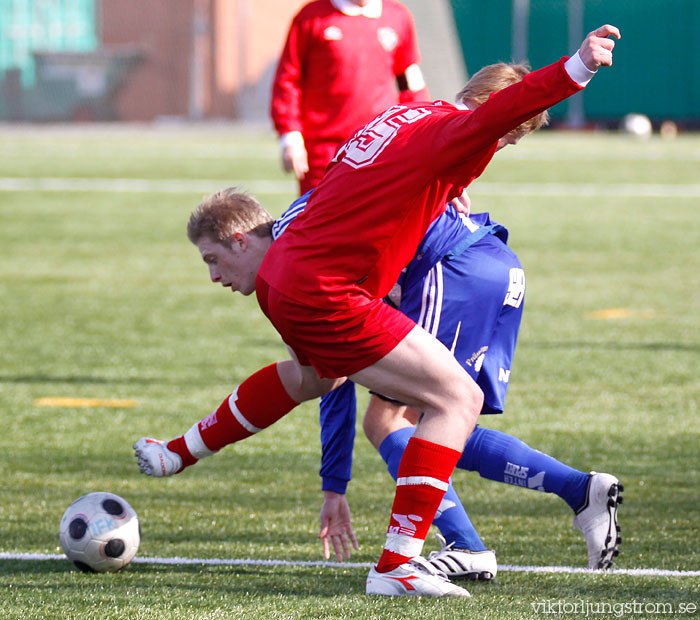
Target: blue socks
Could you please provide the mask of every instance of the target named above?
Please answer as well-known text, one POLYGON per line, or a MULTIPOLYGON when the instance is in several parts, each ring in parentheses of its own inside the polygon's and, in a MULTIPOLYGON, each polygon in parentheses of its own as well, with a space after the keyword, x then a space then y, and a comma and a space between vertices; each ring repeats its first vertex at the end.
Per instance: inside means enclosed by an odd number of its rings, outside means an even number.
MULTIPOLYGON (((469 471, 477 471, 481 477, 522 487, 557 494, 575 511, 584 505, 589 475, 568 466, 549 456, 530 447, 516 437, 498 431, 477 426, 467 442, 457 467, 469 471)), ((486 547, 473 526, 451 482, 433 522, 438 528, 448 543, 454 543, 454 547, 483 552, 486 547)), ((399 464, 404 450, 415 429, 408 427, 393 432, 384 439, 379 450, 392 477, 396 480, 399 464)))
POLYGON ((471 471, 476 471, 485 478, 527 488, 557 494, 575 511, 584 505, 589 475, 563 464, 554 458, 530 447, 518 438, 498 431, 477 426, 467 442, 463 454, 456 467, 471 471))
MULTIPOLYGON (((454 542, 455 547, 467 549, 474 551, 482 551, 487 549, 471 522, 451 482, 444 496, 433 522, 438 528, 448 543, 454 542)), ((405 448, 415 429, 411 426, 396 431, 387 436, 382 443, 379 450, 382 457, 386 463, 390 474, 396 480, 400 461, 405 448)))

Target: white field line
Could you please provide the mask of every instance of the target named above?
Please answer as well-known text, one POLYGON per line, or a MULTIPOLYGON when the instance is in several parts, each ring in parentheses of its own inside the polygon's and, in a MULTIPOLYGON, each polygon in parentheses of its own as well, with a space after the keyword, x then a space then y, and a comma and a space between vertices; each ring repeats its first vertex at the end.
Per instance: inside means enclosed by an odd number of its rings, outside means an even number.
MULTIPOLYGON (((141 564, 186 565, 262 566, 326 567, 331 568, 359 568, 366 569, 371 567, 372 563, 343 562, 345 563, 314 561, 266 560, 246 559, 212 559, 172 557, 136 557, 132 562, 141 564)), ((700 577, 700 570, 694 571, 687 571, 647 568, 635 568, 633 569, 611 569, 601 574, 660 577, 700 577)), ((576 573, 589 574, 600 574, 586 568, 562 566, 534 566, 498 565, 498 571, 505 572, 544 573, 551 574, 561 573, 568 574, 576 573)), ((61 554, 41 554, 0 552, 0 560, 24 560, 31 561, 66 560, 65 556, 61 554)))
MULTIPOLYGON (((0 178, 0 191, 95 192, 154 193, 188 193, 209 194, 224 187, 239 185, 235 180, 217 180, 197 179, 187 180, 167 179, 99 178, 0 178)), ((241 187, 252 192, 263 193, 295 193, 297 189, 296 181, 252 180, 239 183, 241 187)))
MULTIPOLYGON (((106 192, 149 193, 210 193, 225 186, 238 184, 236 180, 204 179, 181 180, 175 179, 83 178, 40 178, 0 177, 0 191, 106 192)), ((643 184, 537 183, 500 183, 478 182, 469 191, 475 195, 548 196, 633 196, 659 198, 700 198, 700 184, 643 184)), ((298 190, 294 180, 269 180, 259 179, 240 182, 241 187, 255 193, 267 193, 274 194, 287 193, 294 194, 298 190)))

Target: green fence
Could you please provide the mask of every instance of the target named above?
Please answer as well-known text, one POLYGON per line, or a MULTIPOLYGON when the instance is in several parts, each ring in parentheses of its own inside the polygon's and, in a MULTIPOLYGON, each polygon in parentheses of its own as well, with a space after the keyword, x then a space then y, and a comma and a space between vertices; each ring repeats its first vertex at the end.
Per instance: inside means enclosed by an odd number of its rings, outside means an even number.
POLYGON ((95 50, 98 46, 98 35, 96 31, 96 0, 0 0, 0 77, 8 70, 19 70, 23 87, 32 87, 36 80, 34 52, 85 52, 95 50))
POLYGON ((482 66, 500 61, 528 59, 533 69, 548 64, 562 55, 573 53, 569 40, 581 41, 587 32, 604 23, 610 23, 619 27, 623 37, 615 51, 614 69, 601 71, 592 88, 553 109, 553 117, 561 119, 574 106, 584 113, 586 118, 593 121, 615 121, 627 113, 643 113, 655 120, 669 119, 697 124, 700 120, 700 0, 451 0, 468 71, 472 73, 482 66))

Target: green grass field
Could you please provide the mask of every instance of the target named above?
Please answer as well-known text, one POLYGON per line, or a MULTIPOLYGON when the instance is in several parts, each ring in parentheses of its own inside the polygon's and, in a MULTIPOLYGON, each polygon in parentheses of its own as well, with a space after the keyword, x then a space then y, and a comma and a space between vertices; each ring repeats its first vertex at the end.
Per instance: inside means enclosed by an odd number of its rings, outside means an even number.
MULTIPOLYGON (((0 619, 296 619, 300 618, 427 619, 584 617, 699 617, 700 597, 700 469, 698 415, 700 371, 700 135, 641 141, 618 135, 541 134, 499 153, 486 174, 471 187, 474 211, 487 210, 510 229, 510 241, 528 273, 528 298, 505 416, 483 420, 576 467, 615 473, 627 487, 620 515, 624 542, 616 567, 696 572, 685 576, 503 570, 493 582, 470 584, 471 600, 379 600, 363 595, 367 568, 302 565, 322 558, 316 532, 320 505, 318 421, 315 404, 306 404, 270 429, 168 480, 141 477, 130 446, 139 436, 174 437, 208 413, 250 372, 285 356, 285 349, 254 303, 211 284, 197 252, 183 234, 187 216, 203 195, 234 183, 250 190, 276 215, 295 197, 295 184, 279 170, 276 145, 271 133, 231 129, 0 128, 0 420, 0 553, 57 555, 59 518, 72 499, 90 491, 107 490, 124 496, 139 513, 144 531, 139 557, 288 560, 288 566, 134 563, 117 574, 88 575, 74 571, 66 559, 0 559, 0 619), (38 407, 43 397, 133 399, 131 408, 38 407)), ((572 513, 560 499, 456 472, 453 480, 482 536, 505 566, 586 566, 585 542, 571 526, 572 513)), ((381 551, 394 485, 358 427, 354 474, 348 495, 361 548, 352 562, 372 563, 381 551)), ((431 535, 425 552, 438 548, 431 535)))

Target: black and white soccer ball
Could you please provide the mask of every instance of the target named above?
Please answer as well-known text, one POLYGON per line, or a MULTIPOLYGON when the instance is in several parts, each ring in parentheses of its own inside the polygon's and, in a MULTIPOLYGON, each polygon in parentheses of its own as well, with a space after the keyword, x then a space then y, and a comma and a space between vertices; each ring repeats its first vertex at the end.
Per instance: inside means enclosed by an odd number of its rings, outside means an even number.
POLYGON ((106 492, 93 492, 79 498, 68 507, 61 520, 59 530, 59 540, 64 553, 82 572, 106 572, 119 570, 131 562, 138 550, 140 542, 140 527, 137 514, 125 500, 114 494, 106 492))

